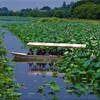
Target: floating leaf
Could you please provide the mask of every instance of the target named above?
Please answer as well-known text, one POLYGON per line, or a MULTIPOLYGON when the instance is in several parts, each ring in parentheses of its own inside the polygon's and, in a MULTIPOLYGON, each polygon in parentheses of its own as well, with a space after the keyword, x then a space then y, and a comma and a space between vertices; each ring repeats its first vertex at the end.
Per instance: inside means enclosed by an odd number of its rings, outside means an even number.
POLYGON ((78 83, 74 85, 76 86, 75 87, 80 90, 83 91, 86 89, 79 83, 78 83))
POLYGON ((52 90, 53 89, 55 91, 59 91, 60 90, 60 86, 56 84, 53 84, 50 86, 52 90))
POLYGON ((72 82, 68 79, 65 79, 64 82, 67 83, 72 82))
POLYGON ((86 84, 85 87, 88 91, 89 87, 88 84, 87 86, 86 84))
POLYGON ((84 71, 81 71, 78 73, 82 74, 86 74, 88 72, 84 71))
POLYGON ((43 86, 39 86, 38 89, 38 91, 37 92, 41 94, 43 93, 43 86))
POLYGON ((83 65, 85 67, 89 66, 91 62, 91 60, 87 60, 83 65))
POLYGON ((51 95, 55 95, 55 92, 54 92, 50 91, 52 92, 47 93, 51 95))
POLYGON ((17 96, 21 96, 23 94, 21 93, 16 93, 17 96))
POLYGON ((97 78, 100 78, 100 73, 95 73, 95 77, 97 78))
POLYGON ((100 73, 100 67, 97 71, 97 73, 100 73))
POLYGON ((100 67, 100 62, 97 62, 95 66, 96 67, 100 67))
POLYGON ((72 73, 79 73, 81 71, 77 68, 74 68, 72 71, 72 73))
POLYGON ((66 89, 67 92, 73 92, 73 90, 71 89, 66 89))

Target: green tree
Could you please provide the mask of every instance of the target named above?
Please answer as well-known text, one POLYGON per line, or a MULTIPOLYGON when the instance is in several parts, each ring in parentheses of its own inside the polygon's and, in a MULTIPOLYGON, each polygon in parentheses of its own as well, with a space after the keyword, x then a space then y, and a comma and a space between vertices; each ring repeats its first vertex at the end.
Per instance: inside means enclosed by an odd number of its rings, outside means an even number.
POLYGON ((100 0, 82 0, 78 1, 72 5, 71 14, 73 18, 76 17, 74 18, 88 19, 100 19, 100 15, 99 17, 100 13, 100 9, 99 11, 100 7, 100 0))
POLYGON ((53 17, 64 18, 68 17, 67 16, 67 11, 63 10, 55 10, 54 13, 53 17))
POLYGON ((100 15, 99 17, 100 13, 100 4, 88 3, 84 3, 86 4, 83 4, 79 6, 78 6, 73 10, 73 14, 72 12, 74 18, 88 19, 100 19, 100 15))
POLYGON ((64 1, 61 7, 61 9, 64 9, 62 10, 67 9, 67 6, 65 1, 64 1))
POLYGON ((51 8, 47 6, 42 7, 40 10, 47 10, 45 11, 51 10, 51 8))
POLYGON ((82 0, 79 2, 86 2, 84 3, 90 2, 91 3, 100 4, 100 0, 82 0))

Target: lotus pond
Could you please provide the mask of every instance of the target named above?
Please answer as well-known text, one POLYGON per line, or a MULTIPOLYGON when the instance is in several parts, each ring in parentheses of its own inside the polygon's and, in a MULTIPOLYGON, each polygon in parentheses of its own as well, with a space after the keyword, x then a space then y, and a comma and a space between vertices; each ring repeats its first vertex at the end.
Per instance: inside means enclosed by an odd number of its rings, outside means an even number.
MULTIPOLYGON (((65 76, 61 78, 63 80, 64 84, 65 93, 68 94, 72 95, 74 94, 78 96, 80 99, 82 96, 91 95, 96 95, 98 99, 96 100, 99 100, 100 98, 100 23, 95 21, 86 21, 70 20, 72 21, 65 20, 61 21, 63 20, 41 19, 34 20, 30 19, 32 20, 26 23, 18 23, 2 24, 1 26, 6 28, 19 38, 24 45, 24 46, 29 42, 43 42, 66 43, 74 43, 85 44, 88 46, 84 49, 76 49, 70 48, 71 52, 69 52, 52 67, 57 68, 58 68, 60 72, 66 73, 65 74, 65 76)), ((45 98, 46 96, 46 94, 44 90, 46 90, 47 89, 49 94, 54 96, 53 100, 58 100, 60 99, 56 97, 55 94, 62 90, 62 85, 54 81, 55 79, 48 80, 50 81, 45 80, 41 82, 40 87, 38 84, 37 92, 44 95, 45 98), (50 91, 48 89, 49 87, 50 91)), ((32 49, 36 50, 39 48, 35 47, 32 49)), ((49 50, 48 46, 44 49, 49 50)), ((67 48, 63 48, 67 51, 69 49, 67 48)), ((31 95, 35 96, 35 95, 31 93, 31 95)), ((20 64, 16 65, 19 66, 20 66, 20 64)), ((62 48, 57 48, 60 49, 62 48)))
POLYGON ((0 31, 0 99, 6 98, 8 100, 14 100, 15 99, 20 100, 21 93, 19 93, 19 88, 21 85, 20 84, 16 84, 14 79, 12 79, 12 75, 14 74, 14 69, 12 65, 10 63, 9 65, 9 60, 6 55, 7 54, 7 50, 6 49, 3 45, 3 41, 1 37, 2 37, 1 33, 2 34, 0 31))

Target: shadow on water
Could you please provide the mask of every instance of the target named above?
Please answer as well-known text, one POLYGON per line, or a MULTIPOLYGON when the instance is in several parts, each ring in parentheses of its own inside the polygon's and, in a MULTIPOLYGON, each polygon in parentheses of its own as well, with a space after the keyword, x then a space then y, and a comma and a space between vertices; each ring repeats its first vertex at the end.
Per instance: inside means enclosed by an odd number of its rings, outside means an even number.
MULTIPOLYGON (((47 63, 45 64, 38 63, 34 63, 30 62, 31 63, 21 62, 15 62, 14 65, 14 69, 15 73, 13 77, 16 79, 16 82, 20 83, 25 85, 25 88, 20 89, 21 94, 22 92, 22 96, 21 100, 51 100, 53 97, 58 96, 59 98, 59 100, 91 100, 89 99, 94 100, 100 100, 94 95, 88 95, 88 91, 87 90, 86 94, 80 97, 78 97, 74 94, 70 95, 69 94, 64 91, 66 91, 64 87, 67 87, 71 85, 71 84, 67 83, 69 84, 64 83, 63 79, 60 77, 63 75, 58 75, 58 77, 57 78, 53 77, 52 78, 53 73, 54 72, 50 70, 51 65, 47 63), (39 86, 43 84, 45 80, 49 81, 53 80, 51 81, 56 81, 56 83, 63 87, 61 87, 61 91, 52 96, 53 95, 48 94, 49 90, 49 88, 45 88, 44 91, 44 92, 46 95, 46 98, 45 95, 42 95, 41 95, 36 92, 39 86)), ((0 32, 1 31, 5 33, 4 36, 4 44, 7 48, 8 52, 8 57, 11 59, 13 59, 13 56, 11 54, 12 51, 19 52, 27 52, 28 49, 26 48, 24 48, 24 46, 21 42, 16 36, 12 35, 12 33, 7 30, 3 28, 0 28, 0 32)), ((56 98, 55 100, 57 100, 56 98)))

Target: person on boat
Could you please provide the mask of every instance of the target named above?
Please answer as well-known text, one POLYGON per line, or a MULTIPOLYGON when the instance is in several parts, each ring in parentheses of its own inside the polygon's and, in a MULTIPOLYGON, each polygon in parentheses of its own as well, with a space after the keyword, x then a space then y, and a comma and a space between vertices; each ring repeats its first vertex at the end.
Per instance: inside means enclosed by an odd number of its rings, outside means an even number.
POLYGON ((29 55, 34 55, 34 53, 32 49, 29 49, 28 53, 26 54, 29 55))
POLYGON ((53 49, 50 49, 49 51, 49 55, 54 55, 53 49))
POLYGON ((58 50, 56 49, 53 51, 55 53, 53 54, 57 56, 58 54, 58 50))
POLYGON ((58 54, 61 55, 65 54, 64 53, 64 51, 63 50, 59 50, 58 54))
POLYGON ((37 55, 45 55, 46 53, 45 49, 40 49, 37 51, 37 55))
POLYGON ((43 50, 41 51, 42 55, 46 55, 46 50, 45 49, 41 49, 43 50))
POLYGON ((42 50, 40 49, 38 50, 37 51, 36 55, 42 55, 42 50))

